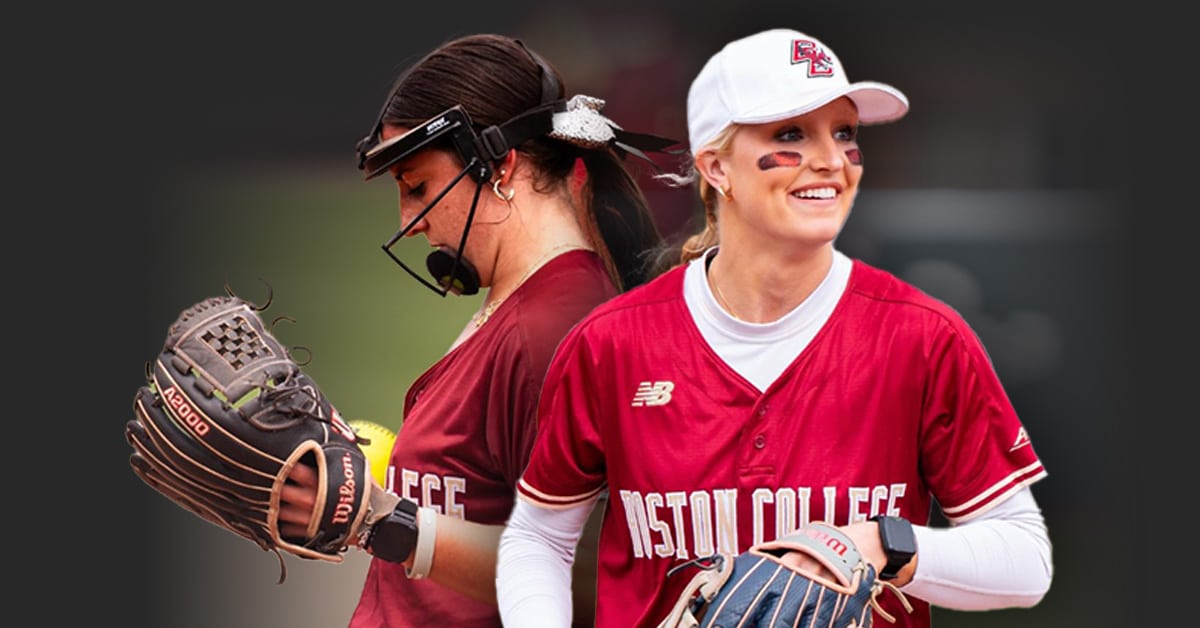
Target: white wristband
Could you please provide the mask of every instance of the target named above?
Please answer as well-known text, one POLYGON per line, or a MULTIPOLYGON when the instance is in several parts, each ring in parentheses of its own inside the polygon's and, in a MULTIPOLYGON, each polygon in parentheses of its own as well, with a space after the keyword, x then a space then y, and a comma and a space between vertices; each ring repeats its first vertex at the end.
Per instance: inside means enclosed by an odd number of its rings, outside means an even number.
POLYGON ((416 546, 414 550, 412 568, 406 568, 407 577, 411 579, 419 579, 427 577, 431 569, 436 537, 437 513, 432 509, 423 507, 418 510, 417 519, 418 536, 416 546))

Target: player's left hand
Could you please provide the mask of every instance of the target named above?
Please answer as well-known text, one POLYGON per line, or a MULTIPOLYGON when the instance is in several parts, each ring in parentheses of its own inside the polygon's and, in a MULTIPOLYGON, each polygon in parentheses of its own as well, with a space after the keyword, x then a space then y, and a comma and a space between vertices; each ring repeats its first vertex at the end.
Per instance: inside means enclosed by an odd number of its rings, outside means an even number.
POLYGON ((292 469, 280 491, 279 531, 282 536, 295 538, 302 537, 316 507, 318 491, 318 477, 316 471, 306 465, 296 465, 292 469))

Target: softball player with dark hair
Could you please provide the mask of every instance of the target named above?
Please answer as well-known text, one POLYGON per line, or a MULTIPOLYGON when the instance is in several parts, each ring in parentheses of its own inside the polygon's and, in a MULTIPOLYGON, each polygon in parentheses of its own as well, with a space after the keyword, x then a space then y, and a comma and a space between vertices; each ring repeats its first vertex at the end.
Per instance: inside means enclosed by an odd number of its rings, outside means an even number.
MULTIPOLYGON (((446 354, 415 380, 405 396, 402 422, 390 455, 385 489, 402 497, 399 508, 362 543, 368 548, 389 547, 388 556, 407 556, 401 563, 373 557, 350 627, 499 626, 500 620, 495 601, 494 572, 499 534, 511 511, 516 482, 532 447, 537 399, 552 351, 568 329, 597 304, 644 281, 650 273, 639 254, 654 249, 661 239, 637 183, 623 160, 627 153, 662 149, 674 142, 646 135, 631 137, 601 114, 602 100, 578 94, 568 99, 557 70, 521 42, 498 34, 465 35, 437 47, 400 75, 370 133, 359 144, 360 165, 368 179, 387 175, 398 188, 400 229, 383 247, 408 274, 442 296, 487 291, 480 310, 465 326, 446 354), (422 268, 414 269, 393 247, 402 237, 424 236, 432 248, 422 268)), ((305 465, 297 465, 280 511, 285 536, 309 524, 316 485, 305 465)))
POLYGON ((897 120, 908 112, 908 98, 888 84, 849 81, 834 51, 805 33, 777 28, 731 42, 709 60, 690 87, 687 110, 694 179, 708 216, 705 230, 685 242, 679 266, 591 311, 563 340, 550 367, 541 400, 538 438, 518 486, 518 501, 500 543, 497 588, 502 617, 509 626, 567 626, 572 618, 569 593, 573 547, 598 495, 609 492, 600 535, 597 626, 655 626, 668 615, 689 578, 668 576, 672 568, 715 554, 735 555, 817 521, 840 527, 884 581, 896 586, 913 606, 909 613, 898 596, 880 596, 879 603, 900 627, 929 627, 931 605, 967 611, 1035 606, 1049 590, 1053 569, 1047 527, 1030 487, 1047 474, 980 341, 958 312, 898 278, 839 252, 834 243, 851 210, 865 169, 858 127, 897 120), (952 526, 930 527, 932 508, 939 507, 952 526))

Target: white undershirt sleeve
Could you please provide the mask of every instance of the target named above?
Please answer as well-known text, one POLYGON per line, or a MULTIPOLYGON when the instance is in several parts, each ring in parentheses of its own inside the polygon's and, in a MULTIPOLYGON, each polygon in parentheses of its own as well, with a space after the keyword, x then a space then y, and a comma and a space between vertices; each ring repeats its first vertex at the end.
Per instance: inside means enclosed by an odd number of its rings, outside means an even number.
POLYGON ((904 593, 944 608, 959 610, 990 610, 1013 607, 1029 608, 1039 603, 1048 590, 1053 575, 1052 550, 1043 516, 1030 489, 1026 488, 972 520, 949 528, 914 526, 918 552, 918 561, 913 580, 901 589, 904 593))
POLYGON ((496 576, 497 600, 503 625, 515 627, 553 627, 570 628, 572 621, 573 606, 571 588, 571 576, 575 550, 595 502, 562 509, 542 508, 518 498, 508 523, 500 539, 496 576))

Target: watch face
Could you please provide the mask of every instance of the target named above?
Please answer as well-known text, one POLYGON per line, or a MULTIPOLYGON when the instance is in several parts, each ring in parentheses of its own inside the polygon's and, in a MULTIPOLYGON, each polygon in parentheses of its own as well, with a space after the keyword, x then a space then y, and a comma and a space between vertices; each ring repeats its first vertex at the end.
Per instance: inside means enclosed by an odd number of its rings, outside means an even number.
POLYGON ((879 521, 881 538, 884 544, 885 551, 889 554, 906 554, 910 556, 916 552, 915 536, 909 523, 905 520, 893 517, 881 517, 879 521))

